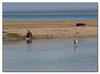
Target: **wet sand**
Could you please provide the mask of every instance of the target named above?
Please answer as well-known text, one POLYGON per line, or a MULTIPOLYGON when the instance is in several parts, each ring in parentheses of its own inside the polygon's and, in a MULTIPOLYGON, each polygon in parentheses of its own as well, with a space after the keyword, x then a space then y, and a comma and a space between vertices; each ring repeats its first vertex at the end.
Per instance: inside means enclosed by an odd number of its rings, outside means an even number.
POLYGON ((97 35, 97 20, 93 20, 93 19, 91 20, 3 20, 3 31, 9 33, 17 34, 23 36, 25 36, 27 32, 27 28, 28 29, 32 32, 34 38, 56 38, 67 37, 65 38, 69 37, 67 38, 72 37, 74 37, 76 32, 78 33, 77 36, 80 37, 96 37, 97 35), (88 25, 86 26, 81 26, 79 27, 75 26, 76 24, 77 23, 84 23, 88 25))

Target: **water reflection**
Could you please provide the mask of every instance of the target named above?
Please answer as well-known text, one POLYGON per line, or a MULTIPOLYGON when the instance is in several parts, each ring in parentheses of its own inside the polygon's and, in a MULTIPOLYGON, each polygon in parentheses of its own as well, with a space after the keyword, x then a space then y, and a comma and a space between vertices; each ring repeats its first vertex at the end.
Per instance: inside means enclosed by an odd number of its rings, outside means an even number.
POLYGON ((30 43, 26 43, 26 49, 29 51, 33 50, 32 49, 32 44, 30 43))
POLYGON ((74 47, 74 51, 77 51, 78 49, 78 45, 76 44, 75 43, 73 49, 74 47))
POLYGON ((31 56, 32 48, 32 44, 30 43, 26 43, 26 53, 23 53, 27 55, 25 55, 26 57, 24 58, 24 62, 23 63, 25 68, 26 66, 26 69, 30 69, 30 68, 32 64, 31 58, 32 60, 31 56))
POLYGON ((74 41, 74 51, 78 50, 78 39, 75 38, 74 41))
POLYGON ((32 48, 32 44, 26 44, 26 53, 28 60, 32 58, 30 58, 31 56, 32 48))

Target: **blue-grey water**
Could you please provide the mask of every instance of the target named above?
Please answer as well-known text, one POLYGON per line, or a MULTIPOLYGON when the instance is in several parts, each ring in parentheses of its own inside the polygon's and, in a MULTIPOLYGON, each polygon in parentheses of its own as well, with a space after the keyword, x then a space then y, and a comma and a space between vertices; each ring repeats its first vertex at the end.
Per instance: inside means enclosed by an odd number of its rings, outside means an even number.
POLYGON ((82 38, 78 39, 78 42, 76 50, 73 43, 73 39, 69 38, 66 39, 39 39, 33 40, 32 44, 28 44, 24 41, 20 41, 4 42, 3 49, 3 71, 97 71, 98 59, 97 38, 82 38))
POLYGON ((3 19, 10 20, 31 20, 29 19, 36 20, 59 20, 72 19, 76 19, 74 20, 79 19, 97 19, 97 15, 98 17, 97 13, 62 13, 56 14, 58 13, 54 14, 56 13, 48 14, 44 13, 46 14, 39 13, 41 14, 5 14, 3 15, 3 19))

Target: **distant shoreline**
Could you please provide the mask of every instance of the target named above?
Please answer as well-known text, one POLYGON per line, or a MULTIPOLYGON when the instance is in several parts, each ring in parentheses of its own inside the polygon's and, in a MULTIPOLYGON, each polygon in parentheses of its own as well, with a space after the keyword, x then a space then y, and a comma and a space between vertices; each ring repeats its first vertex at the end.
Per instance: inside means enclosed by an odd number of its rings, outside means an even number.
POLYGON ((78 33, 77 37, 81 37, 79 38, 84 37, 84 38, 87 37, 97 37, 97 25, 98 27, 97 23, 98 24, 97 20, 89 19, 83 20, 79 19, 81 20, 3 20, 3 39, 6 40, 14 40, 21 39, 25 39, 25 36, 27 32, 27 28, 28 29, 32 32, 33 38, 34 39, 39 39, 54 38, 72 38, 74 37, 76 32, 78 32, 78 33), (78 23, 84 23, 88 26, 81 27, 83 26, 76 27, 75 25, 78 23), (4 33, 5 31, 5 35, 4 33))

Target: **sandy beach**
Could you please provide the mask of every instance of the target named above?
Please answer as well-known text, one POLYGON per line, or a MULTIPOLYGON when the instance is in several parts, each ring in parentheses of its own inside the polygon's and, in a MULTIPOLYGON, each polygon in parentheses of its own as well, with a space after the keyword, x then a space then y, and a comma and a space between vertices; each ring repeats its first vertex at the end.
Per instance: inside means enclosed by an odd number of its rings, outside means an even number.
MULTIPOLYGON (((11 33, 14 34, 18 34, 19 36, 23 36, 23 38, 26 34, 28 29, 31 31, 34 38, 59 38, 66 37, 66 38, 70 37, 74 37, 76 32, 78 33, 77 36, 78 37, 96 37, 97 35, 97 20, 93 20, 94 19, 90 20, 3 20, 3 32, 11 33), (83 23, 87 25, 88 26, 74 26, 78 23, 83 23)), ((3 36, 4 37, 7 35, 3 36)), ((13 35, 12 36, 13 38, 13 35)))

